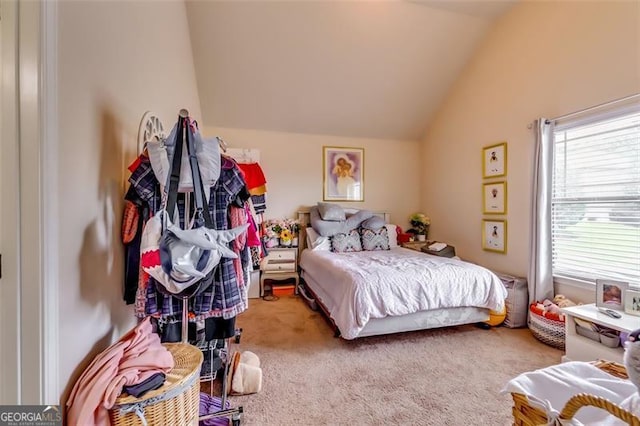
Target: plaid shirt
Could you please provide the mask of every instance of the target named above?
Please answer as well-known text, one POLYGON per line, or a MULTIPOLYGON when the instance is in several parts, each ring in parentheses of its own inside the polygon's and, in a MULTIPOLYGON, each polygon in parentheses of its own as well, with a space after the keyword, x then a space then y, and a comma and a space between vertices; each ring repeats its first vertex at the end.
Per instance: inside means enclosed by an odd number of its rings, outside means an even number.
MULTIPOLYGON (((221 316, 225 318, 231 318, 246 310, 247 306, 241 295, 236 273, 232 259, 222 257, 216 270, 213 286, 194 298, 194 313, 205 318, 211 316, 221 316)), ((229 213, 229 207, 245 186, 245 182, 235 164, 231 167, 223 162, 220 178, 212 188, 210 192, 209 207, 212 217, 214 228, 218 230, 229 229, 230 220, 229 213)), ((228 246, 233 250, 233 241, 228 246)))
MULTIPOLYGON (((189 308, 196 316, 196 320, 217 317, 232 318, 247 309, 247 302, 243 298, 232 259, 223 257, 214 272, 214 282, 209 288, 189 301, 189 308)), ((209 207, 214 229, 220 230, 229 229, 229 207, 246 185, 236 165, 232 163, 225 163, 222 168, 220 178, 210 190, 209 207)), ((166 295, 157 290, 157 283, 149 277, 145 285, 139 285, 136 306, 136 315, 162 317, 179 315, 182 311, 182 299, 166 295)), ((161 207, 159 184, 154 174, 148 159, 143 159, 132 175, 129 180, 139 195, 151 205, 154 212, 161 207)), ((179 217, 184 218, 184 203, 178 200, 179 217)), ((233 248, 232 241, 228 247, 233 248)))

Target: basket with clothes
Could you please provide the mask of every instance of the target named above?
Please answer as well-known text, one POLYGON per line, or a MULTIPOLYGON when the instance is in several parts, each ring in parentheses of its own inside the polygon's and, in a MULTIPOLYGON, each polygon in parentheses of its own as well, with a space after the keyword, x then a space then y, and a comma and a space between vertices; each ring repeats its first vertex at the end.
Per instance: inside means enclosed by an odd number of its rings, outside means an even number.
POLYGON ((161 344, 159 336, 154 332, 149 316, 115 343, 96 356, 76 382, 67 402, 67 424, 74 425, 148 425, 189 425, 197 423, 199 412, 199 373, 203 358, 202 352, 196 347, 186 344, 161 344))
POLYGON ((164 345, 174 358, 175 365, 166 375, 166 379, 163 385, 157 389, 153 390, 138 398, 124 393, 115 402, 114 406, 109 412, 111 424, 115 426, 174 425, 194 425, 198 421, 200 402, 200 369, 203 359, 203 354, 198 348, 188 344, 174 343, 165 343, 164 345))
POLYGON ((640 426, 640 390, 628 378, 624 365, 606 361, 599 361, 594 363, 578 362, 569 362, 522 374, 510 381, 502 391, 511 393, 514 404, 512 410, 515 425, 528 426, 552 424, 577 425, 585 424, 603 426, 625 425, 640 426))

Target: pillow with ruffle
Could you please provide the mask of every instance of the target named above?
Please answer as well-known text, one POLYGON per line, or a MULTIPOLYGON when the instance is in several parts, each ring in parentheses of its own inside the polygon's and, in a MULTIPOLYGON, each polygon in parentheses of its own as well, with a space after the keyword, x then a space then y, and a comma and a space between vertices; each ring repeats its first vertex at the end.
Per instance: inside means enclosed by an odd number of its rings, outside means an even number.
POLYGON ((312 227, 306 227, 307 241, 307 249, 314 251, 331 251, 331 243, 329 237, 325 237, 318 235, 312 227))
POLYGON ((338 253, 345 252, 358 252, 362 251, 362 246, 361 242, 360 235, 357 229, 353 229, 347 233, 342 233, 334 235, 331 239, 331 250, 338 253))
POLYGON ((373 251, 390 250, 390 245, 388 232, 387 228, 383 226, 382 228, 376 230, 364 228, 361 228, 361 233, 360 231, 362 248, 365 251, 373 251))

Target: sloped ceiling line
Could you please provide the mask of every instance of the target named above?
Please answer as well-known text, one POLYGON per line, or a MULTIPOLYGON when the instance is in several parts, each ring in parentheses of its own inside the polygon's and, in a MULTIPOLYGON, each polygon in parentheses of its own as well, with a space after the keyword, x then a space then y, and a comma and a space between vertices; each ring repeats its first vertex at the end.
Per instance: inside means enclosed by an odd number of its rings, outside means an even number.
POLYGON ((393 2, 190 2, 187 7, 193 53, 204 124, 209 126, 398 140, 419 140, 433 115, 495 18, 509 6, 510 2, 465 1, 393 2))

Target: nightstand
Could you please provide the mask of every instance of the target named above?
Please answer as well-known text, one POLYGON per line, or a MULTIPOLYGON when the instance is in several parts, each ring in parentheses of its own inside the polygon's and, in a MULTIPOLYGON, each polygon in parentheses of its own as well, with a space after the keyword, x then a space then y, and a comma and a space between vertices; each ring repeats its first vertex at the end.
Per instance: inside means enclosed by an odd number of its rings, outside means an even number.
POLYGON ((290 279, 295 280, 295 287, 294 292, 298 295, 299 276, 297 270, 297 265, 298 247, 276 247, 268 249, 268 255, 262 259, 260 266, 261 273, 260 276, 260 297, 264 297, 264 281, 269 280, 280 281, 290 279))
POLYGON ((426 245, 420 249, 422 252, 427 254, 441 257, 445 257, 450 258, 455 257, 456 253, 455 252, 455 247, 448 245, 444 248, 441 250, 437 251, 429 250, 428 246, 426 245))
POLYGON ((422 248, 427 246, 427 245, 433 243, 430 241, 409 241, 411 242, 406 242, 401 244, 402 247, 405 248, 413 250, 420 251, 422 248))

